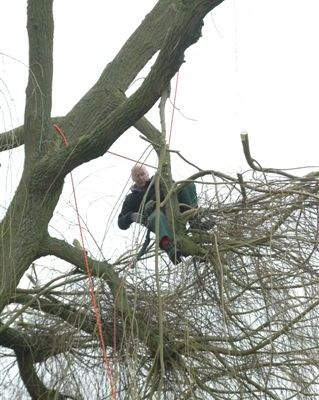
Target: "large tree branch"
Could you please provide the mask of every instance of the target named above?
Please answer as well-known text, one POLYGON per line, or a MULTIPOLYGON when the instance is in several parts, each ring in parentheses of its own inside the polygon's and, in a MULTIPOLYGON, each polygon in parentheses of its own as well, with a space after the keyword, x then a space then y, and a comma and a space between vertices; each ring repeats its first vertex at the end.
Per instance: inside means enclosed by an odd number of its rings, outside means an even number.
POLYGON ((79 165, 104 154, 110 147, 129 127, 133 125, 153 106, 167 86, 170 80, 175 74, 184 60, 184 52, 188 47, 199 39, 201 33, 202 21, 205 14, 224 0, 213 1, 203 0, 199 1, 193 1, 186 6, 181 6, 178 15, 166 38, 163 46, 151 71, 138 90, 126 100, 124 94, 119 90, 112 90, 113 103, 118 106, 105 116, 99 114, 99 123, 94 130, 87 132, 76 140, 71 141, 69 146, 61 149, 54 157, 50 156, 44 158, 38 165, 39 175, 36 180, 41 182, 41 177, 47 182, 55 178, 57 169, 62 177, 79 165))
MULTIPOLYGON (((78 249, 75 247, 70 245, 66 242, 57 238, 53 238, 48 236, 42 242, 39 250, 38 257, 52 255, 64 260, 76 266, 84 272, 85 272, 85 260, 83 256, 83 251, 78 249)), ((97 261, 89 257, 88 256, 88 261, 90 270, 92 275, 96 276, 101 277, 107 282, 112 292, 121 285, 121 280, 111 264, 104 262, 97 261)))
MULTIPOLYGON (((16 148, 24 144, 24 125, 21 125, 11 130, 7 131, 0 134, 0 152, 16 148)), ((144 117, 136 122, 134 126, 138 130, 149 139, 152 143, 157 144, 160 134, 156 127, 155 127, 144 117)), ((64 117, 53 117, 51 120, 51 124, 53 125, 55 124, 59 126, 63 125, 64 117)))
POLYGON ((77 104, 73 108, 68 114, 63 128, 67 131, 70 138, 74 138, 83 133, 87 134, 95 129, 98 122, 116 108, 118 104, 113 97, 113 91, 119 90, 123 95, 138 73, 161 47, 168 30, 172 25, 177 13, 176 0, 160 0, 127 41, 113 60, 106 67, 97 82, 77 104))
POLYGON ((29 39, 29 77, 26 92, 26 103, 24 121, 24 131, 26 166, 35 159, 40 152, 45 138, 45 133, 49 132, 52 100, 53 53, 53 31, 54 27, 53 20, 53 12, 52 8, 53 0, 28 0, 27 18, 27 27, 29 39))
MULTIPOLYGON (((118 105, 112 101, 111 88, 118 88, 124 93, 138 73, 159 49, 169 27, 173 22, 176 15, 176 7, 173 0, 161 0, 145 18, 141 24, 127 41, 114 59, 105 69, 97 82, 70 112, 64 126, 70 137, 76 136, 83 131, 90 131, 102 113, 108 113, 118 105)), ((38 137, 40 130, 42 139, 46 135, 48 140, 52 134, 51 130, 45 133, 43 123, 51 108, 52 72, 52 39, 53 35, 52 0, 47 0, 39 5, 39 0, 31 0, 28 6, 28 27, 30 50, 29 58, 30 68, 25 119, 27 119, 26 132, 33 132, 30 138, 34 143, 41 138, 35 138, 35 131, 31 129, 37 120, 37 127, 38 137)), ((6 150, 24 144, 24 125, 14 130, 3 133, 0 137, 0 150, 6 150)))

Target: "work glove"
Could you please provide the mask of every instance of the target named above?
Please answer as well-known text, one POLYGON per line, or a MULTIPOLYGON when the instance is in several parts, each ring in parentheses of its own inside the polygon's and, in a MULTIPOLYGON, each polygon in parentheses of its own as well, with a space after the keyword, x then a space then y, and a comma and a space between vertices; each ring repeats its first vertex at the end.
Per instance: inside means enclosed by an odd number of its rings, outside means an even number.
POLYGON ((147 220, 154 210, 156 205, 156 202, 153 200, 149 200, 145 205, 142 213, 137 212, 133 212, 130 214, 130 218, 132 222, 134 222, 142 224, 147 225, 147 220))

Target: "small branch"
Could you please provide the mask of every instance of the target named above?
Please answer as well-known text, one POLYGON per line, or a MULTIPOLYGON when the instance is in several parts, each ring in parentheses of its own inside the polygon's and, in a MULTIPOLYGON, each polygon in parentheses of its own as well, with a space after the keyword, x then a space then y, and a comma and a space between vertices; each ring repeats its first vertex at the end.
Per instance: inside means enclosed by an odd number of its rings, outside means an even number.
POLYGON ((173 153, 175 153, 184 161, 195 168, 199 171, 203 171, 202 169, 188 160, 183 156, 181 155, 180 151, 176 150, 170 150, 172 149, 168 150, 173 153))
POLYGON ((240 185, 242 195, 243 199, 244 200, 242 200, 244 204, 246 203, 247 199, 247 195, 245 185, 242 174, 238 173, 237 173, 239 185, 240 185))
POLYGON ((292 179, 296 179, 299 178, 295 176, 278 169, 268 168, 262 168, 260 164, 253 158, 252 157, 250 151, 248 135, 246 132, 242 132, 244 133, 241 133, 241 140, 245 157, 248 164, 253 170, 258 171, 264 173, 271 173, 278 174, 292 179))
POLYGON ((15 128, 9 131, 4 132, 0 134, 0 152, 3 151, 9 150, 20 146, 24 144, 24 127, 22 126, 17 127, 19 128, 15 128))
POLYGON ((159 154, 160 148, 161 132, 155 127, 144 117, 143 117, 135 123, 134 126, 138 131, 142 133, 145 137, 140 136, 141 138, 142 139, 148 141, 153 147, 157 154, 159 154))
POLYGON ((162 135, 165 139, 166 135, 166 126, 165 111, 166 103, 170 95, 170 83, 167 88, 163 90, 159 105, 160 120, 161 126, 162 135))
POLYGON ((59 400, 70 399, 70 396, 65 396, 57 391, 48 389, 40 379, 37 374, 36 371, 31 353, 27 351, 20 352, 16 351, 16 355, 19 369, 20 375, 24 383, 26 388, 30 395, 32 400, 42 399, 55 400, 59 400))
MULTIPOLYGON (((65 304, 56 299, 52 296, 49 296, 51 300, 45 299, 37 299, 33 296, 27 295, 16 295, 12 300, 19 304, 28 304, 30 308, 41 311, 53 316, 61 318, 61 320, 65 321, 68 325, 94 336, 96 335, 96 319, 86 308, 85 310, 81 304, 65 304)), ((70 335, 60 335, 61 338, 53 336, 51 340, 54 340, 55 346, 49 344, 47 339, 43 339, 43 343, 46 346, 41 350, 39 346, 35 347, 35 357, 36 362, 42 361, 49 357, 66 351, 70 349, 70 335), (55 345, 59 342, 59 346, 55 345)), ((105 336, 104 338, 111 346, 114 342, 113 336, 114 330, 114 322, 111 316, 108 320, 103 318, 103 331, 105 336)), ((119 324, 116 327, 116 332, 117 336, 122 336, 122 330, 119 324)))
MULTIPOLYGON (((28 353, 32 354, 33 363, 42 362, 55 355, 66 352, 70 350, 70 338, 73 333, 49 334, 40 334, 38 331, 32 335, 22 332, 14 328, 7 328, 0 331, 0 345, 10 349, 17 353, 28 353)), ((25 301, 30 302, 29 298, 25 301)), ((39 303, 37 308, 40 309, 39 303)), ((19 322, 20 329, 22 326, 19 322)), ((92 322, 95 327, 97 325, 92 322)), ((0 324, 1 329, 3 324, 0 324)))
MULTIPOLYGON (((113 296, 114 296, 115 301, 114 305, 118 312, 126 315, 130 314, 131 310, 126 294, 123 280, 119 276, 112 265, 106 262, 100 262, 88 257, 87 258, 91 274, 99 277, 105 281, 109 287, 113 296)), ((82 271, 86 271, 85 262, 83 255, 83 251, 76 248, 61 240, 49 236, 42 242, 41 251, 38 255, 39 256, 53 255, 79 267, 82 271)))

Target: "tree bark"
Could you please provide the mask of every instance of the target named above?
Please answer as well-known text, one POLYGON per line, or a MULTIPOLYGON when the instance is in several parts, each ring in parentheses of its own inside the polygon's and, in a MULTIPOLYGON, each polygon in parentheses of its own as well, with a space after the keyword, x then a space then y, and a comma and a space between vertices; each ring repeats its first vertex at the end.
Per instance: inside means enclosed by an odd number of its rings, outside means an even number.
POLYGON ((3 234, 0 251, 3 261, 0 273, 1 286, 0 299, 0 310, 5 305, 24 272, 40 252, 40 246, 46 235, 47 227, 62 190, 64 176, 78 165, 104 154, 126 129, 135 124, 155 103, 183 61, 184 50, 199 39, 203 16, 222 1, 201 1, 177 2, 160 1, 129 40, 112 63, 106 69, 97 83, 71 112, 65 119, 63 126, 67 127, 69 145, 65 148, 51 126, 50 118, 52 83, 52 59, 53 35, 52 0, 47 0, 40 5, 39 0, 29 0, 28 13, 28 28, 30 48, 30 74, 27 91, 24 132, 25 148, 25 169, 18 189, 6 216, 1 224, 3 234), (130 98, 126 99, 123 92, 141 68, 160 46, 161 50, 151 71, 141 86, 130 98), (118 67, 124 60, 133 57, 133 62, 126 69, 118 67), (154 31, 150 39, 147 34, 151 26, 154 31), (85 133, 79 137, 73 136, 80 131, 85 133), (143 48, 145 52, 144 57, 139 57, 143 48), (153 43, 145 47, 145 41, 153 43), (79 121, 74 125, 75 115, 79 121), (90 131, 86 124, 92 124, 90 131))
MULTIPOLYGON (((23 127, 18 129, 15 137, 11 131, 0 135, 0 151, 24 144, 25 162, 22 177, 8 210, 0 225, 1 236, 0 249, 0 312, 11 301, 21 278, 33 261, 42 256, 54 255, 83 269, 84 265, 79 251, 63 242, 48 236, 48 227, 63 188, 65 176, 79 165, 103 155, 128 128, 135 125, 147 136, 153 140, 155 148, 158 152, 163 144, 159 133, 143 116, 155 104, 183 62, 185 50, 199 39, 204 16, 224 0, 160 0, 129 39, 112 62, 108 64, 96 83, 65 117, 59 117, 60 125, 66 134, 69 143, 65 146, 53 128, 51 116, 53 61, 53 0, 28 0, 28 15, 27 26, 29 41, 29 77, 26 92, 26 103, 23 127), (150 72, 140 87, 128 99, 125 93, 137 74, 158 51, 158 55, 150 72), (8 143, 8 136, 13 139, 8 143)), ((65 397, 47 389, 37 376, 34 366, 35 359, 30 351, 14 347, 16 353, 21 376, 32 398, 47 399, 65 397)), ((132 316, 130 304, 119 277, 112 265, 91 260, 95 276, 102 276, 116 300, 114 308, 124 319, 132 316)), ((154 329, 146 335, 147 325, 140 319, 136 334, 141 340, 147 335, 146 342, 151 352, 155 354, 158 346, 158 335, 154 329)), ((167 167, 165 174, 169 176, 167 167)))

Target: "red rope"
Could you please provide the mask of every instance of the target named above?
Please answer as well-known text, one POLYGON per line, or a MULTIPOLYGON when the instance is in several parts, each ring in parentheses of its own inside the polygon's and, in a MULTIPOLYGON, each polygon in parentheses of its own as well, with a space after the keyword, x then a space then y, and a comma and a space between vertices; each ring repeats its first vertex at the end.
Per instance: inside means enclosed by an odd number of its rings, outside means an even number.
MULTIPOLYGON (((101 316, 97 302, 93 280, 89 265, 87 252, 84 245, 84 239, 79 210, 77 200, 74 182, 73 177, 71 172, 70 174, 75 207, 79 229, 82 249, 85 268, 88 280, 88 284, 92 307, 94 312, 97 324, 98 332, 98 337, 101 350, 103 354, 104 365, 106 369, 111 388, 112 400, 116 400, 116 387, 113 376, 112 371, 109 360, 103 335, 103 328, 101 316)), ((57 124, 52 125, 60 136, 65 146, 67 146, 68 142, 65 134, 61 128, 57 124)))

